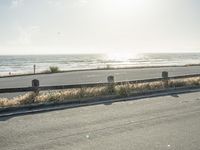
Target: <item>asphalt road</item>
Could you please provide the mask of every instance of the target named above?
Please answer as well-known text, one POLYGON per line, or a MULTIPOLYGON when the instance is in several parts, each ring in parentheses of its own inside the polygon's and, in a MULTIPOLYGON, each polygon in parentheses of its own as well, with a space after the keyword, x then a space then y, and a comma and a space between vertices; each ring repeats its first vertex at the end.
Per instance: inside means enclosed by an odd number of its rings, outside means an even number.
POLYGON ((39 149, 59 150, 123 150, 127 149, 134 150, 162 150, 195 150, 199 149, 200 145, 200 92, 195 93, 185 94, 143 99, 135 101, 113 103, 109 105, 106 104, 68 109, 59 111, 55 111, 37 114, 18 116, 11 118, 0 118, 0 150, 41 150, 39 149))
MULTIPOLYGON (((30 76, 16 77, 0 78, 0 88, 21 87, 31 86, 31 81, 34 79, 39 79, 40 81, 40 85, 55 85, 72 84, 87 83, 106 82, 107 80, 107 76, 112 75, 114 75, 116 81, 134 80, 141 79, 145 79, 156 78, 161 77, 161 72, 163 71, 167 71, 169 72, 169 76, 173 76, 191 74, 195 74, 200 73, 200 66, 192 66, 188 67, 170 67, 154 68, 132 69, 128 69, 106 70, 85 71, 71 72, 53 74, 33 75, 30 76)), ((10 97, 15 96, 20 94, 0 94, 0 97, 10 97)))

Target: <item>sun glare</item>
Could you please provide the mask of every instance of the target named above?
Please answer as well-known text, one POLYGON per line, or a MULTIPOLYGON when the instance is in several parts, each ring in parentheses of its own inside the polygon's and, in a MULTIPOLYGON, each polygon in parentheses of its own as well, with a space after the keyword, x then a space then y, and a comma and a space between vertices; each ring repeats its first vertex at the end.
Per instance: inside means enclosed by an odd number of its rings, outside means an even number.
POLYGON ((138 57, 138 53, 133 53, 135 54, 131 53, 108 53, 107 52, 106 57, 108 60, 121 61, 128 61, 129 59, 133 59, 138 57))
POLYGON ((117 10, 120 9, 125 9, 123 10, 130 9, 134 9, 132 8, 137 9, 141 9, 143 6, 144 8, 144 6, 147 1, 145 0, 112 0, 111 2, 112 6, 114 6, 117 10))

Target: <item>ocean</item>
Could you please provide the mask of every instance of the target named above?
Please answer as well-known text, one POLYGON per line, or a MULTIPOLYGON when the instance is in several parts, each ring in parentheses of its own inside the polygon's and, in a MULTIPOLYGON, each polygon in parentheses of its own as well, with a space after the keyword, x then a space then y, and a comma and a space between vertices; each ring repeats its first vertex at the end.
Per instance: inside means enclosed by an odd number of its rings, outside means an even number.
POLYGON ((29 73, 33 73, 33 65, 36 64, 36 72, 40 72, 43 71, 48 70, 49 66, 58 66, 62 70, 69 70, 92 69, 96 69, 112 67, 115 68, 129 67, 150 66, 164 66, 177 65, 196 64, 200 64, 200 53, 142 53, 138 54, 122 53, 116 54, 86 54, 64 55, 0 55, 0 75, 9 75, 9 71, 12 74, 29 73))

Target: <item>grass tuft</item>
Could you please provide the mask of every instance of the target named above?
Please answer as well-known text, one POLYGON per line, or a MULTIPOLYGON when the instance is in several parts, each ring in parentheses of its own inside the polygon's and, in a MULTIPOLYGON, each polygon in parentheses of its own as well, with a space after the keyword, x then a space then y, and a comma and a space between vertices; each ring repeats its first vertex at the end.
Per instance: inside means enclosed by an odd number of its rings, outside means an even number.
POLYGON ((49 69, 51 73, 56 73, 60 71, 60 70, 58 66, 50 66, 49 69))

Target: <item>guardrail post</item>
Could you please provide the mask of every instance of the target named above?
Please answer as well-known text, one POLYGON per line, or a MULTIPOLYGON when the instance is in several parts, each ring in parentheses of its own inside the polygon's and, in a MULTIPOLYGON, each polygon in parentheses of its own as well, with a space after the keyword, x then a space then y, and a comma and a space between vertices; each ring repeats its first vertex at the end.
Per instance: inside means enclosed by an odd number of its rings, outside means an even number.
POLYGON ((163 71, 162 74, 162 76, 165 89, 166 88, 168 87, 168 72, 167 71, 163 71))
POLYGON ((108 75, 107 80, 109 84, 108 85, 108 89, 109 93, 113 93, 114 91, 114 76, 109 76, 108 75))
POLYGON ((35 79, 33 80, 32 81, 32 86, 34 89, 35 94, 38 95, 39 93, 39 80, 35 79))
POLYGON ((34 75, 36 72, 36 65, 35 64, 33 65, 34 75))

